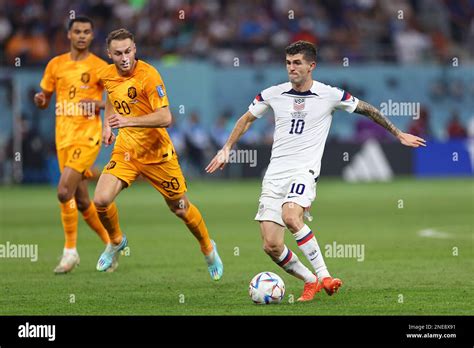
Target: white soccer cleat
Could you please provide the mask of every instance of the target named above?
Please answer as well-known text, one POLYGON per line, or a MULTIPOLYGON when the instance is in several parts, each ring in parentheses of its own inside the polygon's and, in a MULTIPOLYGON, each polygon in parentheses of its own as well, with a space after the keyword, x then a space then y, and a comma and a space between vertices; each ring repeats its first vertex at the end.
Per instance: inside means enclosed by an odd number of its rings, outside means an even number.
POLYGON ((65 252, 62 257, 58 266, 54 269, 54 273, 57 274, 65 274, 71 271, 77 266, 79 265, 80 261, 79 254, 76 252, 65 252))

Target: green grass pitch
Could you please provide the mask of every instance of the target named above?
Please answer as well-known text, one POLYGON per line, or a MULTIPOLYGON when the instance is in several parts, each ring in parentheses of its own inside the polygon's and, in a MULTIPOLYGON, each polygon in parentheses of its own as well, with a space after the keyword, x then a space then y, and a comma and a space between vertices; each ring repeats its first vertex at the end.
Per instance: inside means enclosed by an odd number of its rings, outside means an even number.
MULTIPOLYGON (((190 181, 188 195, 203 213, 212 237, 216 240, 225 267, 224 278, 218 282, 211 281, 197 243, 182 223, 169 212, 158 192, 145 183, 137 183, 120 195, 117 202, 122 227, 129 239, 130 255, 121 257, 119 269, 114 273, 99 273, 94 268, 104 245, 80 218, 78 244, 82 264, 70 274, 56 277, 52 272, 62 251, 63 237, 54 187, 42 186, 0 187, 0 244, 38 244, 38 261, 33 263, 28 259, 0 258, 0 315, 385 315, 473 315, 473 273, 474 185, 472 179, 430 180, 398 179, 392 183, 350 184, 323 178, 318 185, 318 196, 312 208, 314 219, 310 224, 324 253, 326 244, 362 244, 365 249, 364 261, 360 262, 353 258, 325 258, 330 272, 343 280, 344 284, 339 293, 331 297, 322 292, 310 303, 290 303, 301 294, 302 284, 275 265, 263 251, 258 224, 253 220, 260 191, 260 181, 190 181), (285 280, 287 294, 280 305, 257 306, 248 298, 248 283, 253 276, 262 271, 276 272, 285 280), (443 233, 440 238, 418 236, 418 231, 430 229, 443 233)), ((285 243, 309 266, 288 231, 285 243)))

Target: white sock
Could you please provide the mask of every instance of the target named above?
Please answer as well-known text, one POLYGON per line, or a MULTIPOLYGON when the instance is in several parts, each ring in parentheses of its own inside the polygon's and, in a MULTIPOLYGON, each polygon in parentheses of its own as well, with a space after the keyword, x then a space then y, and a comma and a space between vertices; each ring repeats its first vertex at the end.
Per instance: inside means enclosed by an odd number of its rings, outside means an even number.
POLYGON ((77 249, 75 248, 64 248, 63 250, 63 254, 77 254, 77 249))
POLYGON ((305 266, 300 262, 296 254, 292 253, 285 245, 282 253, 276 262, 279 266, 283 268, 286 272, 302 280, 307 283, 308 282, 316 282, 316 276, 305 266))
POLYGON ((306 258, 310 261, 320 281, 321 280, 326 277, 330 277, 328 270, 323 258, 320 248, 314 235, 309 227, 306 224, 301 230, 294 234, 294 236, 300 249, 304 254, 306 258))

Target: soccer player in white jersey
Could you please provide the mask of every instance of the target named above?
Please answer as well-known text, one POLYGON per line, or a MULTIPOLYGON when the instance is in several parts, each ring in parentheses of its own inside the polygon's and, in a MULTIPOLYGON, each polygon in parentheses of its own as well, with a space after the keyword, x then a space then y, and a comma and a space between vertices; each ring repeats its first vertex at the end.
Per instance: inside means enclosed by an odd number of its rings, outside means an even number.
POLYGON ((212 173, 219 169, 223 169, 229 158, 229 151, 255 120, 263 115, 269 108, 273 109, 275 120, 275 131, 271 159, 263 180, 258 212, 255 218, 260 224, 264 251, 280 266, 288 273, 304 281, 304 291, 297 301, 309 301, 323 288, 329 296, 333 294, 343 285, 341 280, 330 276, 315 236, 309 226, 305 224, 304 217, 316 195, 316 184, 320 171, 322 155, 334 111, 339 109, 364 115, 382 126, 395 136, 404 145, 412 147, 425 146, 425 140, 400 131, 378 110, 369 104, 352 96, 347 92, 313 80, 312 73, 316 66, 316 47, 309 42, 297 41, 286 48, 286 66, 290 82, 270 87, 258 94, 249 107, 249 109, 237 122, 225 145, 212 160, 206 168, 207 173, 212 173), (284 243, 284 234, 285 226, 292 233, 299 247, 316 272, 312 273, 284 243))

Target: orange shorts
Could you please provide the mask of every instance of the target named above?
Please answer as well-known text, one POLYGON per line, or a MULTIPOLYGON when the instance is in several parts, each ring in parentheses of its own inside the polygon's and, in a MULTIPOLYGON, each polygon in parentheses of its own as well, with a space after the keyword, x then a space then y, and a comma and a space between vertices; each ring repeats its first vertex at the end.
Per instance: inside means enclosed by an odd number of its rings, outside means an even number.
POLYGON ((129 186, 133 183, 140 174, 157 190, 167 199, 172 199, 181 197, 187 190, 185 179, 180 168, 177 156, 173 155, 168 161, 157 163, 145 164, 133 159, 127 158, 123 152, 113 152, 108 164, 104 168, 103 173, 107 174, 111 174, 125 182, 129 186))
POLYGON ((90 169, 94 163, 99 153, 100 149, 100 143, 93 146, 85 145, 73 145, 57 150, 58 159, 60 172, 62 173, 65 167, 69 167, 84 175, 86 177, 92 177, 92 173, 90 169))

